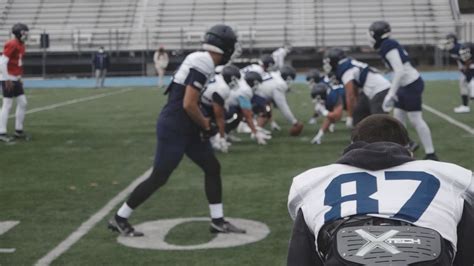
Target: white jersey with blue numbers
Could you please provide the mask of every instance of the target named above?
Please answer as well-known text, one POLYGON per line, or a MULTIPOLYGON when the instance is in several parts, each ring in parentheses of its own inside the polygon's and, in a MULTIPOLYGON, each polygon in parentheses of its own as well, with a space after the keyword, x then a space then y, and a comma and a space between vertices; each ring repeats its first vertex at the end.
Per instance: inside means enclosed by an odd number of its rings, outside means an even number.
POLYGON ((253 97, 253 91, 252 89, 243 78, 241 78, 238 83, 238 87, 230 91, 229 97, 227 98, 226 103, 226 109, 228 109, 231 107, 235 107, 240 105, 240 103, 239 98, 243 97, 246 101, 250 102, 252 97, 253 97))
MULTIPOLYGON (((188 55, 179 67, 173 77, 173 82, 179 84, 184 85, 190 71, 190 69, 194 69, 202 74, 206 77, 208 81, 213 78, 215 71, 214 73, 215 66, 213 60, 208 52, 198 51, 188 55)), ((201 90, 208 84, 193 84, 193 86, 201 90)))
POLYGON ((351 67, 347 68, 342 75, 341 80, 344 85, 351 81, 355 81, 359 85, 362 78, 361 77, 361 71, 364 76, 365 74, 364 81, 362 87, 363 92, 370 100, 378 93, 385 90, 390 88, 390 82, 384 77, 380 73, 372 71, 367 64, 353 59, 351 59, 350 62, 351 67), (370 71, 363 71, 367 69, 368 67, 370 71))
POLYGON ((212 106, 214 93, 218 94, 225 102, 228 97, 229 97, 230 93, 231 90, 229 86, 225 81, 221 74, 217 75, 215 75, 214 79, 213 79, 209 81, 207 86, 203 93, 201 95, 201 103, 202 103, 208 106, 212 106))
POLYGON ((264 73, 262 76, 262 82, 259 86, 255 93, 256 94, 266 99, 270 100, 274 100, 274 96, 275 90, 285 93, 289 90, 288 85, 285 81, 281 76, 281 73, 278 71, 274 71, 269 73, 264 73))
POLYGON ((418 226, 432 229, 438 232, 456 248, 457 238, 457 226, 462 216, 464 200, 468 195, 472 195, 472 172, 455 164, 423 160, 417 160, 386 169, 373 171, 342 164, 334 164, 309 170, 295 177, 291 187, 288 202, 288 208, 291 216, 294 220, 300 208, 302 210, 306 223, 317 239, 318 232, 325 223, 353 215, 365 215, 402 220, 418 226))

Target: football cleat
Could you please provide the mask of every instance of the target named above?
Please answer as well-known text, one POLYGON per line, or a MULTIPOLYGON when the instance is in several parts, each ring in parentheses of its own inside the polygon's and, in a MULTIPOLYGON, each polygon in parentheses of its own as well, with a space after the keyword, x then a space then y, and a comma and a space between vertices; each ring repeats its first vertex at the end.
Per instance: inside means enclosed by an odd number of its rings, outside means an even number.
POLYGON ((431 154, 426 154, 424 158, 424 160, 430 160, 439 161, 439 159, 435 153, 429 153, 431 154))
POLYGON ((314 125, 318 122, 317 121, 315 117, 311 117, 308 122, 308 124, 313 125, 314 125))
POLYGON ((12 141, 12 138, 10 137, 6 134, 0 134, 0 141, 8 143, 8 142, 12 141))
POLYGON ((246 232, 246 230, 239 228, 235 226, 229 222, 227 221, 225 221, 221 223, 217 223, 211 222, 210 225, 210 232, 213 233, 232 233, 245 234, 246 232))
POLYGON ((14 138, 17 139, 21 140, 30 141, 31 139, 31 135, 28 134, 22 131, 21 132, 17 131, 14 134, 14 138))
POLYGON ((336 124, 332 123, 330 124, 328 129, 330 133, 336 132, 335 131, 335 125, 336 124))
POLYGON ((135 230, 128 221, 127 219, 119 219, 123 221, 118 221, 116 217, 115 216, 109 220, 108 223, 108 228, 113 231, 115 232, 119 232, 122 236, 131 237, 141 237, 145 235, 141 232, 135 231, 135 230))
POLYGON ((468 113, 470 112, 470 108, 469 106, 461 105, 459 106, 454 108, 454 112, 457 113, 468 113))

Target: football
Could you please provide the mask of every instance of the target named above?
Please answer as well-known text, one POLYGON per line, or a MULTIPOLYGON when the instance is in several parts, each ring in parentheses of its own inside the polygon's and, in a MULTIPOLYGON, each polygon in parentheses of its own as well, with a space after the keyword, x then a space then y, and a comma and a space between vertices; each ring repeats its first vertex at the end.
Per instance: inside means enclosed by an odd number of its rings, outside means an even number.
POLYGON ((304 126, 301 122, 298 122, 296 123, 290 128, 289 132, 291 136, 298 136, 300 135, 302 131, 304 126))

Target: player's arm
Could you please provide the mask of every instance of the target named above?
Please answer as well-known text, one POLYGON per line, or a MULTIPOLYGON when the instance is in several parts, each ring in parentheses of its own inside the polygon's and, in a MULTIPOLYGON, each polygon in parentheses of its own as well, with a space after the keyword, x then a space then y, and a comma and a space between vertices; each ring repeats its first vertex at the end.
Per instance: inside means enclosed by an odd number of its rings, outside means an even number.
POLYGON ((347 112, 348 116, 351 117, 353 116, 353 111, 357 101, 356 85, 352 79, 344 84, 346 100, 347 112))
POLYGON ((474 223, 474 175, 471 179, 471 183, 470 185, 463 195, 464 201, 463 213, 460 221, 457 227, 458 242, 457 243, 457 252, 455 256, 454 265, 474 265, 474 254, 472 251, 474 248, 472 241, 474 238, 474 230, 471 229, 474 223))
POLYGON ((207 80, 206 76, 200 72, 194 69, 190 69, 189 73, 185 81, 185 93, 183 101, 183 108, 188 115, 193 121, 195 123, 203 129, 209 131, 210 127, 209 119, 204 116, 201 111, 199 107, 199 101, 201 92, 207 80))
POLYGON ((5 80, 5 90, 10 90, 14 87, 13 86, 10 76, 9 78, 8 68, 7 66, 10 58, 5 55, 6 51, 4 51, 4 53, 0 58, 0 71, 5 80))
POLYGON ((225 112, 224 105, 225 101, 218 93, 214 92, 212 96, 213 103, 212 104, 214 114, 219 133, 221 137, 225 137, 225 112))
POLYGON ((292 234, 290 240, 288 251, 287 264, 289 266, 322 266, 323 264, 320 259, 316 252, 315 240, 315 236, 311 232, 305 222, 303 212, 299 209, 293 227, 292 234))
POLYGON ((285 95, 283 91, 278 89, 274 89, 272 95, 273 93, 273 99, 276 105, 283 115, 291 124, 292 125, 296 124, 298 121, 293 114, 287 102, 286 96, 285 95))
POLYGON ((390 89, 388 93, 388 95, 393 96, 391 97, 395 96, 400 86, 400 82, 403 75, 404 70, 403 63, 400 57, 399 53, 397 49, 392 49, 386 54, 386 58, 389 62, 392 68, 393 72, 393 76, 390 89))

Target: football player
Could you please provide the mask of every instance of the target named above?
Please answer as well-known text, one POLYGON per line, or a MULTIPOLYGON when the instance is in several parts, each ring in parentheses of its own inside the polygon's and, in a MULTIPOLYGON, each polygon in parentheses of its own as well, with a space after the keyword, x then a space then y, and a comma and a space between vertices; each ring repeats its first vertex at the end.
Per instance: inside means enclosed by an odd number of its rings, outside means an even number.
POLYGON ((5 43, 2 56, 0 58, 0 71, 3 96, 3 102, 0 114, 0 141, 8 142, 12 140, 7 134, 7 126, 9 113, 13 103, 13 98, 16 98, 17 104, 15 118, 15 129, 14 138, 21 139, 29 139, 29 136, 23 130, 27 101, 24 91, 21 79, 23 72, 23 58, 25 54, 25 43, 28 38, 29 29, 26 24, 18 23, 12 27, 11 32, 14 37, 5 43))
POLYGON ((263 76, 264 74, 274 70, 275 62, 271 55, 264 55, 259 59, 258 64, 251 64, 241 69, 241 70, 244 74, 251 71, 256 72, 261 75, 263 76))
POLYGON ((345 110, 345 95, 344 86, 341 84, 336 84, 326 76, 321 75, 318 70, 310 70, 307 75, 308 84, 311 89, 311 96, 315 101, 315 112, 320 116, 324 117, 324 120, 320 128, 315 136, 311 141, 312 144, 321 144, 324 135, 334 123, 338 121, 342 118, 343 110, 345 110))
POLYGON ((150 176, 136 187, 130 195, 127 201, 119 208, 114 217, 109 220, 109 228, 119 232, 125 236, 138 237, 144 234, 135 230, 128 220, 134 210, 147 199, 159 188, 164 185, 185 154, 203 170, 205 179, 205 191, 209 206, 211 219, 210 231, 214 233, 245 233, 245 231, 233 225, 224 219, 222 199, 222 191, 220 165, 209 142, 209 138, 215 131, 209 118, 204 116, 199 106, 200 95, 208 82, 213 77, 216 65, 225 65, 230 59, 234 51, 237 38, 232 28, 226 25, 219 24, 210 28, 205 34, 202 47, 204 51, 199 51, 189 54, 184 60, 174 75, 172 81, 165 92, 168 96, 168 101, 161 111, 157 124, 157 145, 153 170, 150 176))
POLYGON ((275 70, 278 70, 282 68, 285 64, 285 59, 287 55, 291 52, 291 45, 289 44, 285 44, 284 46, 279 48, 272 52, 272 55, 271 55, 275 63, 275 70))
POLYGON ((473 62, 471 49, 472 45, 468 44, 463 44, 459 42, 457 37, 455 33, 451 33, 446 35, 445 39, 440 43, 439 47, 444 50, 448 51, 450 56, 457 61, 458 66, 461 73, 459 83, 460 87, 460 91, 462 104, 459 106, 454 108, 455 113, 470 113, 469 101, 469 97, 474 98, 474 62, 473 62))
POLYGON ((204 116, 213 120, 214 120, 217 126, 218 130, 217 134, 211 138, 211 143, 214 148, 225 153, 228 151, 229 145, 226 139, 225 124, 226 126, 225 115, 225 103, 230 94, 231 90, 235 89, 238 85, 238 80, 241 78, 240 69, 233 65, 227 65, 222 69, 221 73, 217 75, 209 82, 201 96, 201 105, 204 116))
POLYGON ((333 164, 311 169, 302 173, 294 178, 288 195, 288 207, 290 215, 294 222, 288 255, 288 265, 393 265, 454 265, 469 265, 473 265, 474 261, 472 240, 474 236, 472 225, 474 214, 474 181, 472 171, 454 164, 427 160, 414 160, 411 153, 406 147, 409 141, 407 130, 397 119, 385 114, 376 114, 366 118, 357 125, 351 135, 352 142, 344 151, 342 156, 333 164), (425 253, 430 255, 425 257, 419 253, 425 253), (430 235, 429 239, 419 236, 430 235))
POLYGON ((367 64, 353 59, 347 56, 343 50, 338 48, 332 48, 325 53, 323 60, 323 66, 326 74, 335 76, 339 83, 344 84, 346 98, 347 112, 346 125, 350 129, 364 118, 372 114, 385 113, 382 107, 383 101, 390 87, 390 82, 374 69, 367 64))
POLYGON ((383 104, 383 108, 387 112, 394 108, 394 116, 406 125, 406 116, 415 129, 424 148, 425 152, 425 159, 438 160, 433 144, 430 128, 422 117, 422 95, 424 88, 424 82, 419 73, 412 65, 405 49, 395 40, 390 38, 391 30, 389 23, 382 21, 376 21, 371 24, 368 32, 369 40, 372 46, 379 54, 385 63, 394 73, 389 91, 385 97, 383 104))
POLYGON ((254 124, 251 100, 256 89, 262 82, 261 76, 257 72, 249 71, 238 82, 238 88, 235 90, 231 90, 230 94, 226 102, 226 117, 227 121, 226 128, 226 132, 229 132, 234 129, 245 119, 245 123, 247 124, 251 134, 251 138, 256 140, 258 144, 265 145, 267 140, 271 139, 271 135, 266 133, 263 129, 259 128, 254 124))
MULTIPOLYGON (((290 66, 285 66, 278 71, 273 71, 269 73, 265 73, 262 77, 262 82, 256 91, 254 96, 252 99, 253 110, 258 116, 257 123, 258 121, 258 126, 262 127, 269 121, 271 121, 272 115, 272 102, 281 111, 283 115, 292 126, 291 130, 298 129, 295 135, 300 135, 303 125, 303 124, 296 119, 289 106, 286 98, 286 94, 289 89, 289 85, 292 83, 296 76, 295 70, 290 66)), ((279 129, 279 126, 272 120, 272 129, 279 129)))

